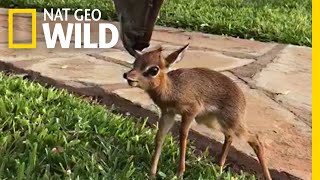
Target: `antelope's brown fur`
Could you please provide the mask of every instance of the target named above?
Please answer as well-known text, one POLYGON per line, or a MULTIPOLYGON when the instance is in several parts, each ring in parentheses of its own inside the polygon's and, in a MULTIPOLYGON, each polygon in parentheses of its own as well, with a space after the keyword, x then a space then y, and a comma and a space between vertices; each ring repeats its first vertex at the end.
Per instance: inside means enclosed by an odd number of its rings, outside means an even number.
POLYGON ((167 72, 170 65, 182 59, 184 51, 187 49, 187 45, 165 57, 162 54, 162 48, 160 47, 146 51, 141 54, 137 53, 133 69, 124 75, 130 85, 139 87, 145 90, 151 98, 159 107, 162 113, 159 122, 159 129, 155 140, 156 148, 153 158, 150 175, 155 176, 164 138, 174 123, 174 116, 179 113, 182 117, 180 132, 180 161, 177 175, 182 176, 185 170, 185 157, 187 142, 187 138, 191 123, 195 119, 197 123, 205 125, 210 128, 215 129, 217 123, 225 136, 225 140, 219 162, 219 166, 223 167, 234 136, 244 137, 252 148, 253 148, 259 159, 265 179, 271 179, 264 157, 263 146, 257 135, 253 134, 248 131, 243 123, 245 113, 246 103, 244 95, 240 88, 228 77, 218 72, 204 68, 179 69, 167 72), (155 76, 147 74, 150 67, 154 67, 154 72, 158 72, 155 76), (158 67, 159 71, 155 71, 158 67))

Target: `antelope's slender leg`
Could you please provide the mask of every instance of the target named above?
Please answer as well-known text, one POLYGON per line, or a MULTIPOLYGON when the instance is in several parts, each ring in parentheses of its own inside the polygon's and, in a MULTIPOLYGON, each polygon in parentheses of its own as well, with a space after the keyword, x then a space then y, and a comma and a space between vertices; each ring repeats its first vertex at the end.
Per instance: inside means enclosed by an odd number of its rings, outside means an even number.
POLYGON ((192 122, 194 118, 194 116, 187 114, 183 115, 182 114, 182 118, 180 132, 180 161, 177 176, 179 177, 183 176, 185 169, 185 160, 187 145, 187 141, 188 135, 191 125, 192 122))
POLYGON ((150 172, 150 176, 153 177, 156 175, 158 162, 160 157, 161 152, 163 143, 167 134, 173 125, 174 123, 174 118, 175 114, 173 113, 164 113, 161 117, 159 121, 159 128, 156 136, 155 143, 155 150, 153 155, 151 168, 150 172))
POLYGON ((262 169, 263 170, 264 178, 267 180, 272 180, 272 179, 267 166, 266 163, 264 155, 264 149, 263 145, 259 139, 258 135, 250 134, 249 133, 248 142, 251 147, 252 147, 258 158, 262 169))
POLYGON ((233 139, 232 136, 228 135, 225 135, 225 138, 224 143, 222 149, 222 150, 219 161, 220 170, 222 171, 223 167, 224 167, 225 163, 230 147, 231 144, 233 139))

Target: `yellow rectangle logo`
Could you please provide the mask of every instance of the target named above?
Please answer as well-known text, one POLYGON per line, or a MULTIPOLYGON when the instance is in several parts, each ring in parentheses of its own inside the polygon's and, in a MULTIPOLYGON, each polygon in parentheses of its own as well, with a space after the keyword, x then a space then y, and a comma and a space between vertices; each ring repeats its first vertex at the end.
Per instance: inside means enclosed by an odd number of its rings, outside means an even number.
POLYGON ((36 9, 9 9, 8 14, 8 47, 11 48, 36 48, 36 9), (13 39, 13 14, 16 14, 14 13, 27 14, 31 14, 32 16, 32 40, 31 44, 14 44, 13 39))

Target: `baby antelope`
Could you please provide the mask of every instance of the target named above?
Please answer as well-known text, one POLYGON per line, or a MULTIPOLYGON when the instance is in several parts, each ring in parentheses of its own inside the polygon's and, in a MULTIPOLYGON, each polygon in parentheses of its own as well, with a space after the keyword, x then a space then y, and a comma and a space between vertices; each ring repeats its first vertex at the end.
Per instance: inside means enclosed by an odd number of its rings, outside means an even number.
POLYGON ((155 177, 157 171, 157 167, 162 147, 165 137, 173 125, 175 115, 180 114, 182 118, 180 132, 180 160, 177 175, 181 178, 185 170, 185 159, 188 133, 193 120, 214 130, 216 124, 218 124, 225 137, 221 155, 218 163, 223 169, 229 149, 234 137, 240 137, 246 140, 253 149, 257 156, 261 165, 265 179, 270 180, 271 178, 264 156, 264 151, 263 146, 257 135, 248 131, 243 123, 246 105, 244 94, 236 84, 226 76, 218 72, 204 68, 179 69, 168 72, 169 66, 181 60, 188 46, 187 45, 165 57, 162 54, 162 50, 161 46, 144 50, 135 54, 135 61, 133 65, 133 69, 123 75, 130 86, 138 87, 146 91, 154 102, 158 105, 161 110, 161 116, 159 122, 159 127, 155 141, 155 150, 153 155, 150 176, 155 177))

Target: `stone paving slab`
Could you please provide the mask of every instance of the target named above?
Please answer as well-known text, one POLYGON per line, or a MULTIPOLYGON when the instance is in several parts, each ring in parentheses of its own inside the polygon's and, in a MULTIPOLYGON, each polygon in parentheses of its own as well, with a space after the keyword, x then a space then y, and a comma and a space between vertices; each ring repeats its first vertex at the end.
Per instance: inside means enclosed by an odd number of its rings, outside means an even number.
POLYGON ((228 54, 236 56, 257 57, 262 55, 266 53, 273 48, 277 44, 273 43, 266 43, 236 38, 215 35, 199 33, 195 32, 186 32, 182 30, 178 30, 173 28, 167 28, 156 26, 155 31, 152 39, 162 42, 166 42, 171 44, 180 45, 184 45, 190 42, 190 47, 194 47, 202 49, 206 49, 218 51, 228 54))
MULTIPOLYGON (((189 42, 191 46, 183 61, 177 64, 173 68, 188 67, 206 67, 222 72, 235 81, 245 93, 248 105, 246 119, 248 127, 253 131, 259 133, 266 147, 266 153, 273 177, 283 179, 290 177, 278 172, 283 172, 304 179, 311 179, 311 48, 281 45, 274 43, 266 43, 227 37, 182 31, 177 29, 156 26, 151 42, 152 45, 160 44, 164 46, 164 53, 168 53, 189 42)), ((108 106, 116 105, 120 112, 127 113, 140 117, 149 117, 151 124, 156 121, 159 110, 150 99, 142 90, 135 88, 130 88, 122 78, 122 74, 130 68, 134 60, 122 47, 121 40, 113 49, 76 49, 71 45, 71 49, 63 49, 58 46, 54 49, 47 49, 45 45, 41 30, 42 14, 38 12, 37 17, 38 34, 37 49, 7 49, 7 14, 6 9, 0 9, 0 32, 6 32, 0 38, 0 70, 11 71, 19 73, 27 73, 31 79, 40 81, 84 95, 97 97, 108 106)), ((209 146, 215 156, 220 151, 222 138, 221 134, 210 131, 204 127, 193 123, 191 137, 202 150, 209 146)), ((241 141, 237 141, 231 151, 228 161, 234 164, 240 165, 242 169, 260 172, 251 149, 241 141)), ((19 31, 27 31, 30 20, 29 15, 18 15, 19 31)), ((91 28, 92 42, 97 41, 97 22, 91 28)), ((26 42, 25 36, 16 36, 18 42, 26 42)), ((74 22, 71 16, 69 22, 74 22)), ((175 135, 177 130, 172 130, 175 135)))
MULTIPOLYGON (((207 67, 214 70, 221 71, 231 69, 245 65, 250 63, 254 61, 254 59, 244 59, 233 57, 227 56, 222 53, 218 52, 210 51, 205 51, 193 50, 191 47, 190 50, 189 50, 185 53, 184 60, 174 65, 173 65, 172 69, 182 68, 203 67, 207 67), (199 63, 199 60, 201 60, 201 63, 199 63)), ((134 59, 135 58, 131 57, 128 53, 121 51, 123 52, 116 52, 118 53, 110 52, 104 52, 98 55, 101 55, 107 57, 118 59, 129 63, 133 63, 134 59)), ((168 54, 174 50, 168 49, 163 51, 165 55, 168 54)), ((181 46, 177 46, 176 49, 177 49, 181 46)))
MULTIPOLYGON (((30 42, 31 44, 31 37, 32 33, 31 32, 32 28, 30 19, 28 14, 14 14, 13 19, 13 40, 15 43, 30 42)), ((0 38, 0 43, 7 43, 8 41, 7 36, 8 32, 7 30, 8 26, 7 19, 9 17, 5 16, 1 16, 0 18, 0 22, 2 22, 0 26, 1 35, 0 38)), ((37 39, 38 38, 43 38, 43 33, 38 33, 37 39)))
POLYGON ((275 99, 283 104, 301 118, 305 120, 307 124, 311 127, 311 103, 312 99, 311 95, 312 89, 312 75, 311 71, 312 65, 311 49, 302 47, 292 46, 288 46, 275 58, 273 62, 267 65, 267 67, 253 77, 253 82, 256 86, 274 94, 275 94, 275 99))
MULTIPOLYGON (((84 55, 68 58, 48 58, 45 60, 41 60, 28 65, 23 64, 24 69, 33 71, 40 72, 42 76, 50 77, 59 80, 65 81, 69 81, 82 82, 88 84, 101 85, 108 84, 123 83, 122 73, 129 71, 129 69, 120 65, 104 61, 91 57, 84 55)), ((15 64, 19 67, 19 63, 15 64)))
POLYGON ((116 49, 77 49, 73 48, 73 43, 71 43, 71 48, 67 49, 64 49, 59 46, 53 49, 50 49, 46 48, 45 42, 39 41, 37 43, 37 48, 35 49, 9 49, 7 48, 8 44, 0 44, 1 51, 0 55, 0 59, 4 61, 19 61, 36 59, 40 59, 51 58, 49 57, 55 58, 59 57, 64 58, 76 56, 83 54, 99 53, 104 52, 121 52, 120 50, 116 49))

